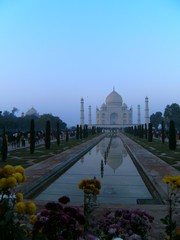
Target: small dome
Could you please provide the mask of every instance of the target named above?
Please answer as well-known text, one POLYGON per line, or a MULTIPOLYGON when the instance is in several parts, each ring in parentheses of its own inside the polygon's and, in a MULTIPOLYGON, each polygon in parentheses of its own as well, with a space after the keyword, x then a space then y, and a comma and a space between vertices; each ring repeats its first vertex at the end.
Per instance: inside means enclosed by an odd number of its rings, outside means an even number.
POLYGON ((34 116, 39 117, 39 115, 37 111, 32 107, 33 108, 29 109, 26 113, 26 116, 34 116))
POLYGON ((127 103, 123 103, 123 106, 122 106, 125 111, 127 108, 128 108, 126 104, 127 103))
POLYGON ((101 107, 102 110, 106 109, 106 104, 104 102, 101 107))
POLYGON ((106 98, 106 104, 109 105, 122 105, 122 98, 114 89, 106 98))

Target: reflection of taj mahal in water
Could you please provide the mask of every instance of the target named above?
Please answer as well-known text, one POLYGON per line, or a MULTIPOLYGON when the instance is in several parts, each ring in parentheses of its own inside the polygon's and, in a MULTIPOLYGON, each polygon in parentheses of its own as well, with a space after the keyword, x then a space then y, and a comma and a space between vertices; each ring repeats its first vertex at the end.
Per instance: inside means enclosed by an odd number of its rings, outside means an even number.
MULTIPOLYGON (((96 126, 109 127, 107 126, 122 127, 131 126, 134 124, 133 121, 133 111, 132 107, 128 108, 128 106, 123 101, 122 97, 113 89, 113 90, 106 98, 105 103, 102 104, 100 108, 96 108, 96 126)), ((81 106, 80 111, 80 125, 84 126, 84 100, 82 97, 80 102, 81 106)), ((146 96, 145 101, 145 123, 148 124, 149 122, 149 112, 148 99, 146 96)), ((141 124, 141 118, 140 105, 138 105, 137 123, 135 124, 141 124)), ((90 127, 92 126, 91 117, 91 106, 89 106, 88 121, 88 126, 90 127)))

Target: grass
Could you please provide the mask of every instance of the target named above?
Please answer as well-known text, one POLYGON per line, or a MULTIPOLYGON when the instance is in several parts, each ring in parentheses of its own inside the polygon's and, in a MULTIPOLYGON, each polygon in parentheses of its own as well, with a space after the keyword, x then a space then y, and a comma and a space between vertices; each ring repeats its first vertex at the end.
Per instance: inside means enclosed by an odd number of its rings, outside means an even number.
POLYGON ((35 145, 35 150, 33 154, 30 153, 30 149, 29 146, 24 148, 17 148, 13 150, 8 152, 8 156, 6 161, 4 163, 1 159, 0 163, 0 167, 2 167, 7 164, 14 165, 12 166, 21 165, 25 168, 42 161, 55 155, 59 154, 64 151, 78 145, 83 143, 97 136, 98 135, 92 135, 87 138, 78 140, 74 138, 70 138, 68 142, 64 141, 61 141, 59 146, 58 146, 56 141, 51 143, 51 146, 49 150, 45 149, 45 145, 44 143, 35 145))
POLYGON ((143 147, 161 159, 178 170, 180 171, 180 145, 177 145, 177 146, 176 150, 170 150, 167 142, 163 143, 162 143, 160 139, 153 139, 152 143, 147 141, 149 140, 142 138, 137 137, 130 135, 127 136, 129 137, 143 147))
MULTIPOLYGON (((30 154, 30 150, 29 147, 24 148, 20 148, 9 152, 8 155, 7 161, 5 162, 0 161, 0 167, 2 167, 7 164, 10 164, 14 166, 17 165, 21 165, 26 168, 27 167, 31 165, 42 161, 57 154, 59 154, 64 151, 80 144, 97 136, 96 134, 85 139, 79 140, 72 138, 66 143, 65 141, 61 141, 60 146, 59 145, 58 147, 56 142, 51 143, 51 146, 49 150, 45 149, 45 145, 44 144, 36 145, 34 154, 30 154)), ((161 159, 178 170, 180 171, 180 145, 177 145, 177 147, 175 151, 169 150, 168 143, 164 143, 164 145, 160 140, 154 139, 153 138, 153 142, 148 142, 147 139, 144 139, 130 135, 128 135, 130 138, 161 159)))

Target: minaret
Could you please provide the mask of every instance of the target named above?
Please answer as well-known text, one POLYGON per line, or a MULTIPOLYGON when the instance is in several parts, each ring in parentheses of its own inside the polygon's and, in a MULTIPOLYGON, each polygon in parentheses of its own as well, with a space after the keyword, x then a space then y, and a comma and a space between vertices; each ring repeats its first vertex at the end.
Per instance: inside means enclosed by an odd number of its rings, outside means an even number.
POLYGON ((139 126, 141 123, 141 118, 140 105, 138 105, 138 110, 137 123, 139 126))
POLYGON ((146 123, 148 128, 149 121, 150 123, 149 118, 149 106, 148 97, 146 97, 145 100, 145 125, 146 123))
POLYGON ((84 100, 85 99, 81 98, 80 103, 80 124, 83 128, 84 124, 84 100))
POLYGON ((91 111, 91 105, 89 105, 89 109, 88 118, 88 127, 91 128, 92 124, 91 111))

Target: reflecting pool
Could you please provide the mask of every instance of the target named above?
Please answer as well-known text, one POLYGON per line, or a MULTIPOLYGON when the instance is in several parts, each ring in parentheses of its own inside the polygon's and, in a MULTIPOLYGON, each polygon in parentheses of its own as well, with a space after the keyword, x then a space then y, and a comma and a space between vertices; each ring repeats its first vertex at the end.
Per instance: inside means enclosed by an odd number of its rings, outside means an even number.
POLYGON ((137 204, 137 199, 152 199, 151 195, 138 172, 124 146, 120 138, 116 137, 110 138, 106 137, 90 151, 80 159, 68 170, 56 180, 35 198, 35 200, 43 200, 47 201, 56 200, 61 196, 66 195, 70 197, 72 203, 74 202, 83 203, 83 194, 82 190, 78 189, 78 184, 82 179, 91 178, 95 177, 101 181, 101 190, 98 196, 98 203, 115 204, 137 204))

